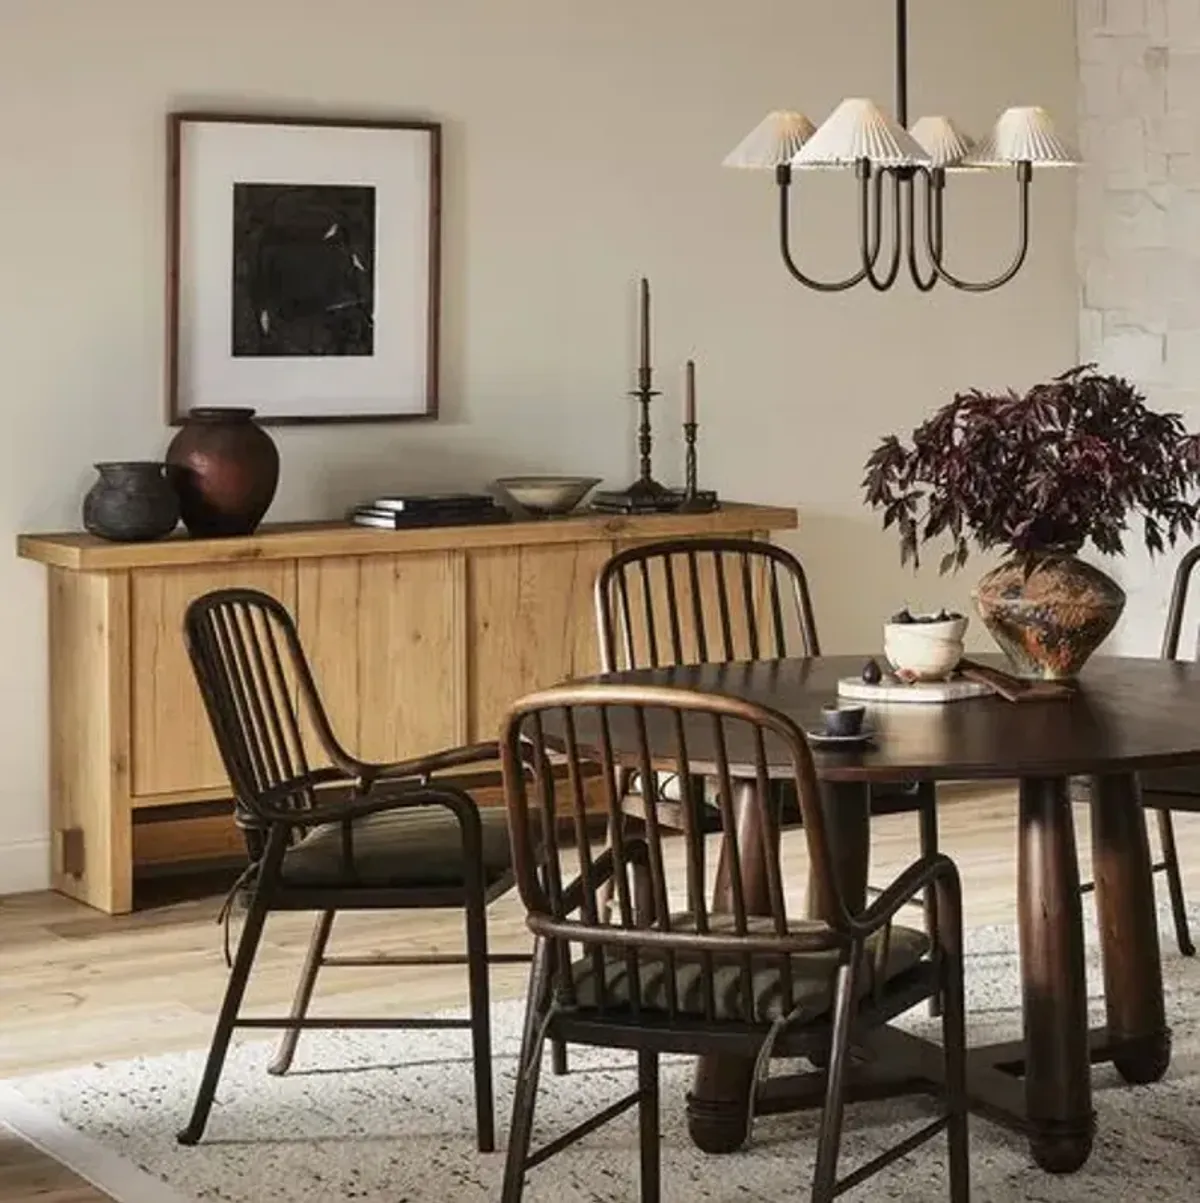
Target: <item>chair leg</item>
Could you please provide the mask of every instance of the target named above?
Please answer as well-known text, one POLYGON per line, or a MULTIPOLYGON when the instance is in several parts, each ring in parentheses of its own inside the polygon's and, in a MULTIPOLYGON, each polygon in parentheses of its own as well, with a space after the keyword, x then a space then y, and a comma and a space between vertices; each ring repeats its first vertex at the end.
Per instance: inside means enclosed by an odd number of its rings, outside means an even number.
POLYGON ((658 1053, 639 1051, 638 1058, 640 1173, 640 1203, 661 1203, 661 1147, 660 1134, 658 1053))
POLYGON ((1188 957, 1195 956, 1196 950, 1190 934, 1172 815, 1168 809, 1158 809, 1157 814, 1165 874, 1167 881, 1178 945, 1181 955, 1188 957))
POLYGON ((494 1094, 491 1047, 488 941, 482 889, 469 895, 466 907, 466 935, 475 1098, 476 1102, 477 1144, 481 1153, 493 1153, 495 1146, 494 1094))
MULTIPOLYGON (((293 1002, 291 1018, 295 1020, 303 1020, 307 1014, 318 973, 324 962, 324 956, 335 915, 335 911, 324 911, 318 916, 309 948, 293 1002)), ((285 1075, 291 1067, 301 1030, 297 1025, 287 1029, 282 1038, 275 1058, 268 1067, 267 1073, 277 1076, 285 1075)))
POLYGON ((943 1039, 946 1079, 946 1103, 949 1120, 947 1130, 949 1173, 949 1191, 951 1203, 968 1203, 970 1193, 968 1111, 966 1076, 965 996, 963 959, 960 947, 943 950, 941 985, 943 1012, 943 1039))
POLYGON ((566 1076, 569 1072, 569 1064, 566 1043, 560 1039, 556 1039, 551 1042, 551 1068, 554 1075, 559 1077, 566 1076))
POLYGON ((813 1203, 831 1203, 836 1196, 837 1168, 843 1120, 850 1041, 858 992, 858 979, 863 959, 862 949, 856 949, 852 954, 851 961, 839 970, 833 1016, 833 1026, 825 1099, 818 1141, 817 1160, 811 1198, 813 1203))
MULTIPOLYGON (((557 1037, 551 1040, 551 1072, 557 1077, 567 1076, 569 1069, 567 1046, 565 1042, 557 1037)), ((558 971, 556 957, 561 954, 559 948, 556 946, 551 958, 550 972, 553 977, 558 971)))
POLYGON ((550 949, 546 941, 538 941, 531 970, 521 1050, 519 1058, 500 1203, 520 1203, 529 1153, 542 1056, 542 1026, 545 1008, 549 1003, 550 949))
MULTIPOLYGON (((939 849, 936 786, 932 783, 922 782, 917 785, 919 793, 919 804, 920 850, 922 858, 936 855, 939 849)), ((935 948, 938 943, 938 915, 936 887, 931 884, 925 888, 923 901, 924 906, 926 933, 935 948)), ((930 1016, 936 1018, 942 1014, 943 1001, 939 992, 930 998, 928 1008, 930 1016)))
POLYGON ((203 1135, 233 1032, 265 923, 268 907, 260 885, 251 902, 245 921, 191 1117, 186 1127, 177 1134, 177 1141, 184 1145, 196 1145, 203 1135))

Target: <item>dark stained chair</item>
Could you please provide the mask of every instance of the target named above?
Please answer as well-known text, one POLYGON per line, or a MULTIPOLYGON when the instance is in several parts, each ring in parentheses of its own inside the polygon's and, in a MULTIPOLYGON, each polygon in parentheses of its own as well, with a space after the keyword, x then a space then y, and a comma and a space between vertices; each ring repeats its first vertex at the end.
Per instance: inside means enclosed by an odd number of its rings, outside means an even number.
POLYGON ((660 1196, 659 1055, 729 1054, 757 1061, 756 1083, 773 1056, 808 1056, 829 1066, 812 1077, 823 1110, 811 1199, 826 1203, 945 1130, 949 1143, 949 1196, 953 1203, 968 1203, 969 1187, 960 883, 957 869, 946 856, 924 857, 899 876, 863 913, 850 914, 836 878, 810 750, 801 731, 785 716, 742 701, 659 687, 571 684, 528 697, 512 709, 502 735, 504 777, 518 887, 536 940, 501 1201, 519 1203, 528 1171, 628 1109, 639 1110, 641 1203, 658 1203, 660 1196), (839 1178, 838 1167, 851 1039, 858 1045, 872 1030, 934 995, 942 996, 946 1087, 943 1113, 890 1150, 839 1178), (543 1046, 546 1039, 637 1051, 637 1089, 535 1151, 530 1149, 543 1046), (795 918, 787 909, 780 862, 778 809, 771 801, 767 766, 785 766, 800 809, 822 920, 795 918), (736 852, 721 910, 708 904, 703 840, 693 765, 715 781, 721 830, 736 852), (766 913, 751 913, 736 853, 742 817, 735 807, 730 765, 758 786, 738 793, 740 807, 754 806, 763 834, 766 913), (614 749, 633 758, 648 792, 645 824, 637 836, 622 825, 614 749), (930 885, 938 892, 939 942, 892 922, 902 907, 930 885), (584 781, 584 762, 600 763, 613 839, 594 845, 584 781), (683 793, 684 838, 665 841, 656 796, 663 772, 675 775, 683 793), (548 762, 552 754, 564 755, 567 771, 556 780, 548 762), (539 848, 552 847, 544 876, 539 870, 539 848), (606 913, 605 896, 610 885, 616 902, 606 913))
MULTIPOLYGON (((1178 946, 1183 956, 1194 956, 1196 949, 1190 934, 1172 815, 1173 811, 1200 813, 1200 767, 1145 772, 1139 776, 1144 806, 1157 812, 1162 858, 1153 868, 1165 874, 1172 908, 1178 946)), ((1200 546, 1188 551, 1180 561, 1175 576, 1162 648, 1162 659, 1178 660, 1182 629, 1193 572, 1200 561, 1200 546)))
MULTIPOLYGON (((682 664, 711 663, 821 655, 806 574, 799 560, 785 549, 761 540, 708 537, 637 545, 617 553, 603 566, 596 582, 595 598, 602 665, 604 672, 682 664)), ((871 814, 918 813, 921 856, 932 856, 939 850, 935 786, 927 782, 872 789, 871 814)), ((659 821, 675 830, 683 829, 678 782, 660 781, 659 821)), ((638 774, 624 773, 622 813, 644 818, 646 809, 638 774)), ((935 933, 937 920, 934 893, 930 890, 925 900, 927 931, 935 933)), ((794 798, 780 798, 785 815, 798 820, 794 798)))
POLYGON ((390 765, 364 763, 345 750, 335 737, 290 615, 276 599, 255 590, 229 589, 206 594, 189 605, 183 625, 187 647, 219 751, 234 790, 236 819, 244 832, 251 862, 244 879, 249 905, 191 1119, 177 1139, 194 1145, 203 1135, 234 1028, 286 1029, 270 1073, 283 1074, 289 1069, 301 1030, 314 1028, 399 1029, 468 1028, 472 1035, 478 1147, 482 1152, 494 1149, 494 1108, 489 1017, 488 964, 530 959, 519 955, 488 956, 485 907, 513 884, 507 821, 501 809, 480 810, 469 795, 434 774, 498 759, 496 743, 454 749, 390 765), (318 972, 323 966, 409 965, 466 964, 469 981, 470 1019, 308 1018, 307 1013, 318 972), (466 954, 336 958, 325 952, 338 911, 453 907, 465 913, 466 954), (315 911, 319 914, 290 1015, 285 1018, 238 1018, 267 915, 276 911, 315 911))

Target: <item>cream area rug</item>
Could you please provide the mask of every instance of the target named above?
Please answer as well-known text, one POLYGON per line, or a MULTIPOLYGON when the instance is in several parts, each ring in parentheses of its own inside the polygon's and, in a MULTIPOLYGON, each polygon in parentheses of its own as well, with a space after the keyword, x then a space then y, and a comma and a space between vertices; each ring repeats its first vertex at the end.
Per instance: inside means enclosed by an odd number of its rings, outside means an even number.
MULTIPOLYGON (((474 1152, 471 1078, 466 1033, 313 1033, 304 1034, 293 1073, 282 1080, 265 1075, 271 1044, 260 1041, 238 1045, 231 1054, 205 1141, 193 1149, 177 1147, 173 1135, 187 1116, 204 1051, 103 1064, 0 1084, 0 1119, 124 1203, 332 1203, 341 1199, 371 1203, 490 1203, 498 1198, 504 1157, 474 1152)), ((971 1128, 973 1197, 979 1203, 1127 1203, 1132 1199, 1192 1203, 1200 1196, 1200 961, 1180 958, 1165 925, 1162 944, 1175 1055, 1167 1080, 1152 1087, 1128 1088, 1108 1066, 1095 1070, 1098 1133, 1094 1155, 1081 1173, 1052 1178, 1033 1167, 1021 1140, 978 1118, 971 1128)), ((751 1148, 733 1156, 707 1157, 693 1148, 686 1135, 683 1100, 692 1074, 687 1059, 663 1065, 664 1199, 740 1203, 808 1198, 818 1117, 809 1114, 758 1119, 751 1148)), ((531 1203, 626 1203, 637 1198, 636 1118, 631 1112, 530 1173, 525 1197, 531 1203)), ((1011 1037, 1019 1032, 1019 991, 1014 931, 987 927, 968 933, 968 993, 972 1042, 1011 1037)), ((563 1079, 544 1072, 536 1141, 552 1136, 630 1089, 632 1065, 624 1054, 572 1048, 572 1072, 563 1079)), ((843 1148, 843 1171, 893 1142, 931 1113, 929 1101, 901 1100, 851 1107, 843 1148)), ((945 1198, 944 1143, 939 1138, 858 1189, 847 1198, 927 1203, 945 1198)), ((503 1001, 494 1010, 498 1120, 502 1144, 511 1097, 523 1004, 503 1001)), ((1089 932, 1089 971, 1094 1019, 1102 1015, 1094 929, 1089 932)), ((928 1028, 923 1012, 907 1017, 910 1027, 928 1028)))

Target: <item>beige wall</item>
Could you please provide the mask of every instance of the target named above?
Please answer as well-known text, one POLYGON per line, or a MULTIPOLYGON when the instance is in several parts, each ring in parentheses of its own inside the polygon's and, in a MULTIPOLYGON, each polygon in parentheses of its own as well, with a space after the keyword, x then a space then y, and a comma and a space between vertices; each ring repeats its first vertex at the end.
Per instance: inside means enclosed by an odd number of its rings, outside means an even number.
MULTIPOLYGON (((682 360, 699 358, 703 478, 728 496, 799 505, 824 639, 831 649, 871 646, 880 616, 900 603, 962 598, 968 583, 913 582, 858 501, 862 461, 877 436, 910 426, 956 387, 1022 385, 1073 362, 1076 339, 1072 181, 1064 174, 1039 179, 1034 254, 1021 280, 997 296, 813 296, 789 281, 776 257, 774 188, 767 178, 720 170, 721 157, 769 107, 802 106, 818 120, 845 94, 890 98, 890 6, 880 0, 357 0, 4 0, 0 44, 0 145, 6 470, 0 474, 0 526, 6 532, 74 526, 95 459, 158 455, 170 435, 162 420, 163 114, 174 106, 424 116, 446 123, 444 420, 424 427, 283 431, 283 478, 273 517, 328 516, 372 489, 474 484, 514 469, 594 472, 622 485, 633 471, 631 381, 635 276, 648 273, 657 296, 657 357, 669 395, 659 411, 660 430, 676 421, 682 360)), ((1069 121, 1075 107, 1074 31, 1068 2, 920 0, 913 7, 914 110, 950 111, 979 132, 1006 103, 1039 101, 1069 121)), ((0 889, 35 886, 44 876, 46 833, 44 583, 39 568, 10 559, 0 567, 0 657, 6 673, 0 800, 0 889)), ((956 181, 952 233, 960 271, 982 271, 1007 256, 1012 222, 1008 181, 956 181)), ((849 265, 854 238, 845 180, 818 180, 800 225, 811 269, 832 272, 849 265)), ((664 432, 658 471, 675 476, 678 448, 664 432)))

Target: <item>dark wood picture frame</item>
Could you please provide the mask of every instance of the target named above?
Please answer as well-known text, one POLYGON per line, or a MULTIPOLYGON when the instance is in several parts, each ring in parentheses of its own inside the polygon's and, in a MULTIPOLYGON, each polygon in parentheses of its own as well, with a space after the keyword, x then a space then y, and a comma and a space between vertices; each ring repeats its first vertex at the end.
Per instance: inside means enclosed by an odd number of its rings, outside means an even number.
MULTIPOLYGON (((441 289, 442 154, 442 125, 436 122, 342 117, 290 115, 183 110, 167 114, 167 204, 166 345, 166 416, 169 426, 182 425, 188 408, 181 396, 181 254, 183 239, 183 139, 185 126, 191 123, 409 131, 423 131, 429 138, 428 300, 425 347, 425 406, 422 412, 373 412, 358 414, 341 413, 279 416, 259 414, 257 420, 264 425, 305 425, 331 423, 380 423, 433 420, 438 417, 441 289)), ((236 399, 197 403, 237 405, 236 399)))

